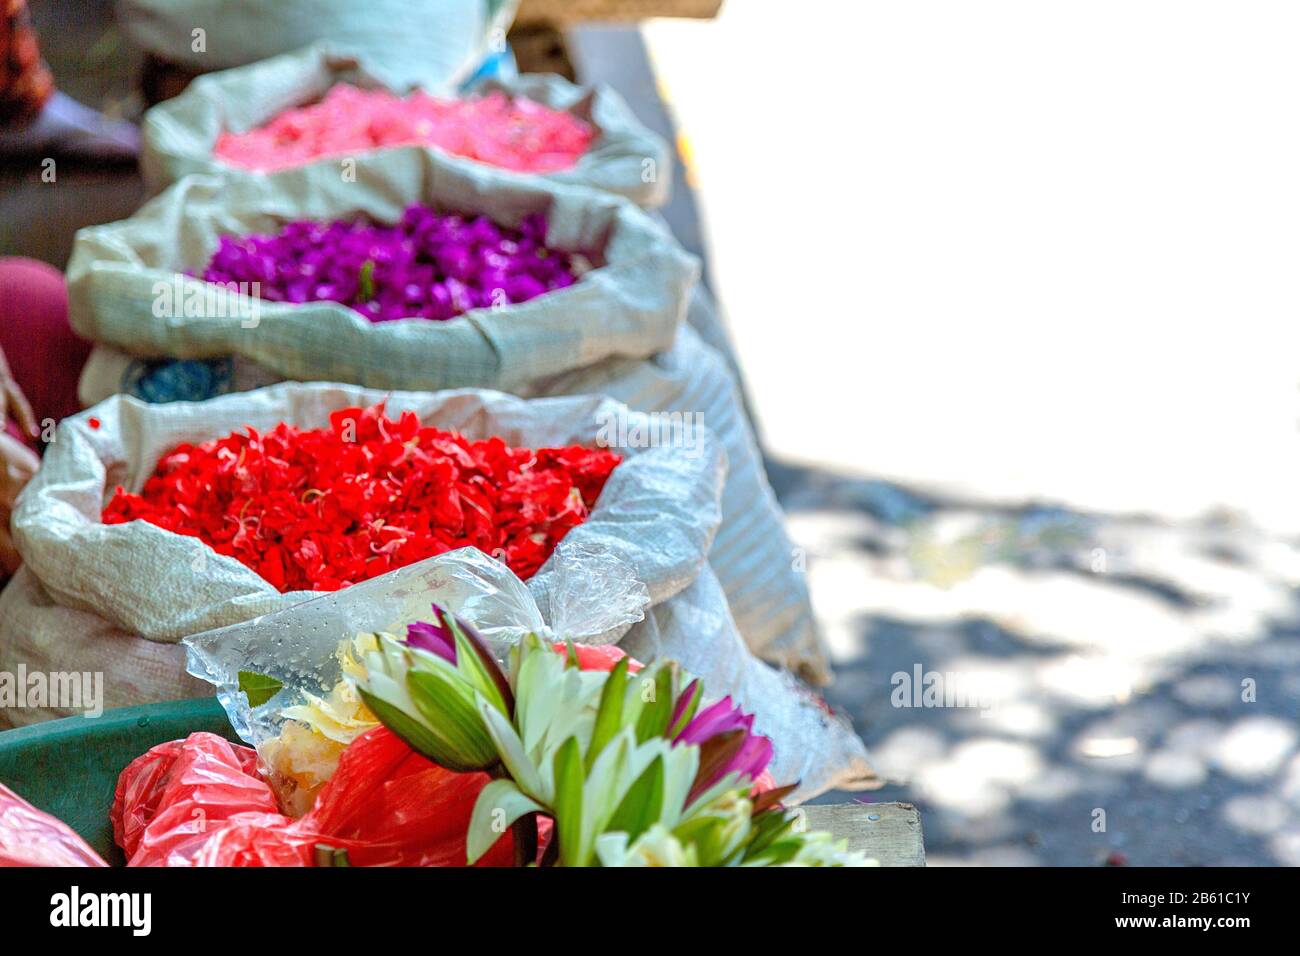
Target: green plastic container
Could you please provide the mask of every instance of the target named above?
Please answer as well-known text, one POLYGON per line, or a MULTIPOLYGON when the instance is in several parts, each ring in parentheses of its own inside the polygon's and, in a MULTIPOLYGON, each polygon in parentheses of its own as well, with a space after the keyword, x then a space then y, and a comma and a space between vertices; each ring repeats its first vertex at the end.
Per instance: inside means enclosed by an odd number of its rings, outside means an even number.
POLYGON ((215 696, 108 710, 96 718, 77 716, 0 732, 0 781, 36 807, 67 823, 112 865, 124 865, 123 855, 113 840, 109 812, 120 772, 133 760, 157 744, 205 731, 238 740, 215 696))

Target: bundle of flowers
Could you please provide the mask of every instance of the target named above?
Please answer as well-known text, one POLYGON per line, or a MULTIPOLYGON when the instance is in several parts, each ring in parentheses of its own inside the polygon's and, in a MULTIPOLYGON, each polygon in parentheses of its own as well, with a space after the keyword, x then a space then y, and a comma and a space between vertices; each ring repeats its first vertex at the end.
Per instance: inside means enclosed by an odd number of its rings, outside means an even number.
POLYGON ((325 223, 308 220, 291 221, 273 235, 222 236, 201 277, 210 283, 255 288, 262 299, 291 303, 334 300, 377 322, 413 317, 444 321, 475 308, 512 305, 572 285, 586 266, 584 259, 545 247, 546 218, 535 213, 524 216, 517 229, 499 226, 486 216, 467 218, 416 204, 409 207, 395 226, 343 219, 325 223))
POLYGON ((771 740, 752 732, 753 717, 742 713, 727 697, 704 707, 705 688, 670 660, 643 668, 618 653, 604 659, 609 669, 586 670, 574 646, 551 646, 532 633, 513 646, 507 676, 473 627, 435 607, 435 622, 410 626, 405 641, 377 634, 376 649, 364 654, 364 675, 351 678, 368 710, 416 751, 439 765, 462 772, 487 772, 494 778, 477 797, 466 840, 470 863, 493 851, 507 825, 511 827, 517 859, 549 866, 680 866, 861 865, 864 860, 824 833, 804 833, 780 802, 795 786, 772 789, 762 776, 773 754, 771 740), (544 844, 536 847, 539 820, 544 844))
POLYGON ((591 125, 566 112, 552 109, 522 97, 509 97, 500 92, 463 99, 442 99, 417 90, 404 97, 382 90, 364 90, 342 82, 332 87, 319 103, 284 111, 262 127, 240 133, 224 132, 217 141, 213 155, 229 165, 256 171, 274 171, 323 158, 382 148, 414 145, 435 147, 456 155, 517 172, 544 173, 572 168, 590 146, 596 134, 591 125))
POLYGON ((422 424, 412 411, 392 420, 378 406, 335 410, 329 428, 303 429, 283 422, 263 434, 251 428, 197 445, 182 444, 163 457, 139 494, 126 492, 120 485, 101 513, 105 525, 144 520, 175 533, 197 537, 216 552, 237 559, 281 591, 332 591, 461 547, 475 547, 501 560, 522 579, 536 573, 566 533, 586 519, 621 456, 609 451, 578 446, 534 449, 510 447, 499 436, 473 442, 458 434, 422 424))

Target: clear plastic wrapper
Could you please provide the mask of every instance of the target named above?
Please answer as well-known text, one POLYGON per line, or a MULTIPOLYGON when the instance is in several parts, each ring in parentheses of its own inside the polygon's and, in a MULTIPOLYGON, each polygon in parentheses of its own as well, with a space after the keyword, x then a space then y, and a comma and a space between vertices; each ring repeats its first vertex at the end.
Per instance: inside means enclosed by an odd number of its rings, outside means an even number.
POLYGON ((562 557, 552 588, 541 588, 554 615, 552 624, 544 618, 529 587, 503 565, 474 548, 461 549, 311 600, 290 609, 185 639, 189 672, 216 686, 218 696, 239 736, 257 746, 281 734, 285 709, 307 703, 307 695, 326 695, 343 677, 339 646, 359 633, 380 632, 404 635, 407 624, 430 619, 433 602, 473 622, 503 657, 509 645, 527 632, 579 640, 622 628, 644 617, 647 593, 631 567, 615 556, 585 552, 591 547, 575 541, 562 557), (241 671, 267 675, 284 684, 283 689, 255 708, 240 687, 241 671), (593 579, 586 578, 582 569, 593 567, 593 579))
MULTIPOLYGON (((583 587, 581 574, 572 576, 573 588, 540 588, 555 616, 549 624, 527 586, 505 567, 473 549, 463 549, 325 596, 292 609, 187 639, 190 673, 218 686, 218 695, 239 735, 263 750, 285 730, 286 710, 321 700, 343 677, 339 646, 359 632, 380 631, 403 635, 408 624, 429 619, 432 601, 474 623, 503 661, 510 643, 531 630, 548 639, 581 641, 633 607, 638 588, 629 568, 621 577, 616 563, 598 562, 606 576, 599 587, 583 587), (269 675, 285 685, 265 702, 253 708, 239 685, 240 671, 269 675), (600 595, 621 595, 627 604, 607 603, 600 595)), ((776 784, 801 783, 794 800, 808 799, 829 789, 859 789, 876 784, 864 746, 846 722, 828 712, 822 700, 790 676, 760 661, 745 648, 732 620, 719 584, 706 564, 688 588, 655 606, 619 640, 619 648, 643 662, 669 656, 701 679, 712 698, 730 695, 742 708, 755 714, 755 730, 773 739, 775 755, 770 769, 776 784)))

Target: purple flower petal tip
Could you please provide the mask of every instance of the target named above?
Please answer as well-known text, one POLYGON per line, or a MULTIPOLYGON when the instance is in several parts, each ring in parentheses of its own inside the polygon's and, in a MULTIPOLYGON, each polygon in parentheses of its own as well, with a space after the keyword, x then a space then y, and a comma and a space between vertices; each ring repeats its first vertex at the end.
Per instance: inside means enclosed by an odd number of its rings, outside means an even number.
POLYGON ((408 625, 405 643, 409 646, 436 654, 451 663, 456 664, 456 653, 454 639, 450 629, 446 624, 444 613, 436 603, 433 607, 435 622, 416 622, 408 625))

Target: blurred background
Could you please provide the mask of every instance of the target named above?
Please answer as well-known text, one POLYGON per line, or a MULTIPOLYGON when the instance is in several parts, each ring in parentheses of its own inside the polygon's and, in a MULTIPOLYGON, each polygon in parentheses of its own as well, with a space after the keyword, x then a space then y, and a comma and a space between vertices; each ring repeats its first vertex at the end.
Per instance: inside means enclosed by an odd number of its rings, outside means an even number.
MULTIPOLYGON (((1292 279, 1300 247, 1300 136, 1294 120, 1296 10, 1283 3, 1125 2, 838 3, 552 4, 524 2, 508 40, 521 69, 552 69, 619 89, 643 121, 674 137, 680 153, 669 225, 707 264, 707 281, 722 305, 766 458, 839 673, 827 697, 863 734, 888 785, 868 798, 918 804, 930 864, 1300 864, 1300 507, 1297 503, 1300 340, 1292 279), (976 687, 985 707, 895 707, 893 675, 919 669, 976 687)), ((125 44, 108 3, 36 0, 31 14, 61 89, 111 115, 137 116, 149 89, 169 78, 125 44)), ((27 167, 0 170, 0 251, 64 265, 75 227, 126 217, 142 198, 134 171, 72 168, 51 191, 27 167)))

